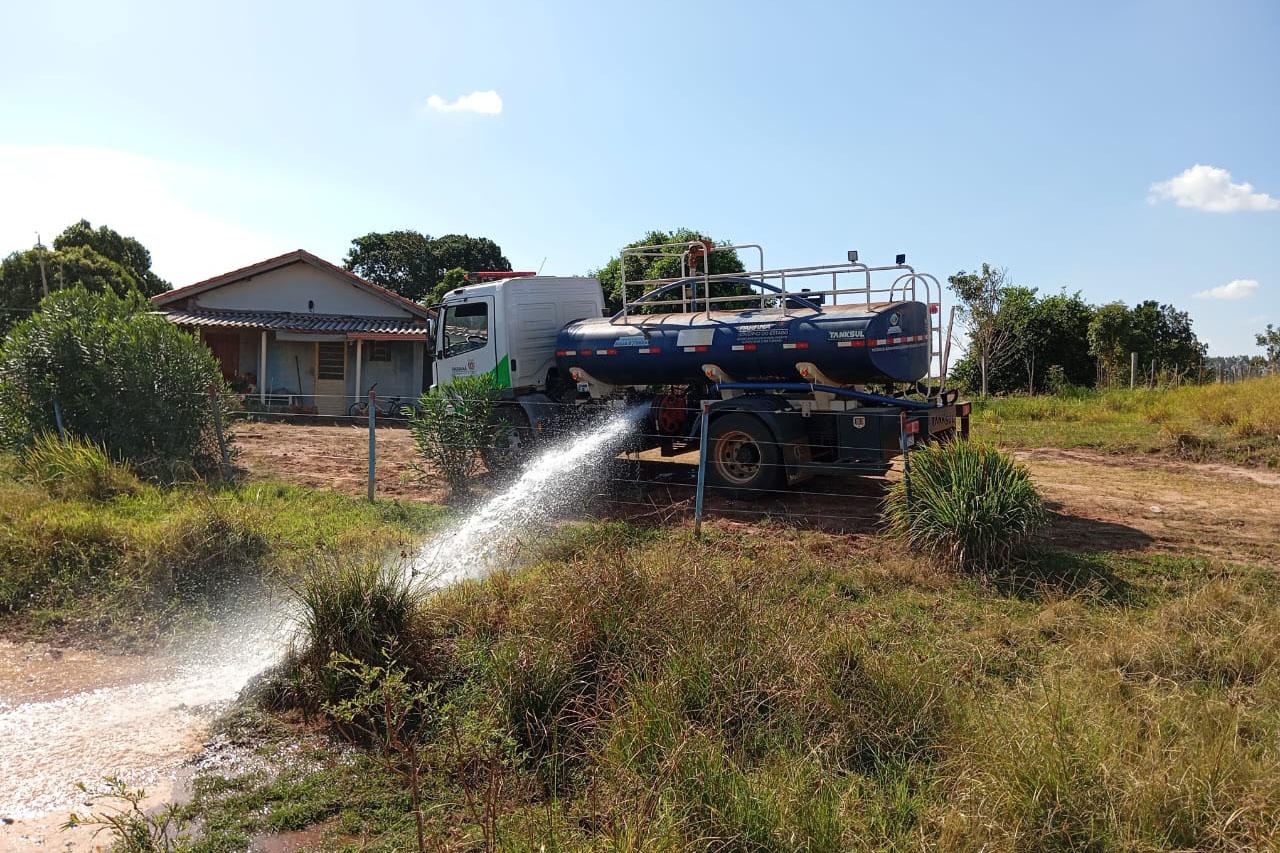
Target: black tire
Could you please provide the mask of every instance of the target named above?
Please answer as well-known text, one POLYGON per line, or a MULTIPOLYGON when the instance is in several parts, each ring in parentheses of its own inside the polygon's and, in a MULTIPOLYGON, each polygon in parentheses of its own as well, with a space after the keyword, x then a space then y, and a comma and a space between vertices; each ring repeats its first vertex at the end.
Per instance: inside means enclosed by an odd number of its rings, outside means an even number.
POLYGON ((368 408, 368 403, 365 401, 356 401, 349 406, 347 411, 349 416, 356 417, 367 415, 368 408))
POLYGON ((499 473, 517 468, 527 460, 533 450, 535 435, 529 420, 520 406, 504 405, 496 408, 488 441, 481 450, 481 456, 487 469, 492 473, 499 473))
POLYGON ((758 418, 750 414, 738 412, 721 415, 711 421, 708 438, 707 484, 719 492, 741 500, 766 498, 775 494, 785 483, 781 449, 770 429, 758 418))

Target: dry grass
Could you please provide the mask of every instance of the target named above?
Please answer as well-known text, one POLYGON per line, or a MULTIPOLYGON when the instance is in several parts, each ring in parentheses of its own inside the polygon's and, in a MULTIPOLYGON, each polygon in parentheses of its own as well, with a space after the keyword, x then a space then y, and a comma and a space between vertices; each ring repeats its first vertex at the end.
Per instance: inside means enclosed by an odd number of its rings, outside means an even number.
POLYGON ((1195 459, 1218 459, 1280 467, 1280 375, 1229 383, 1162 389, 1118 390, 1062 396, 1012 397, 995 399, 976 406, 975 432, 1010 446, 1090 447, 1106 451, 1164 452, 1195 459))
MULTIPOLYGON (((427 676, 465 729, 469 720, 506 743, 500 760, 437 768, 431 781, 440 804, 428 829, 438 844, 479 845, 466 809, 451 807, 482 782, 503 793, 489 801, 501 849, 628 850, 1054 850, 1257 849, 1280 843, 1280 657, 1279 584, 1269 571, 1186 559, 1051 554, 1027 563, 1018 582, 991 584, 945 572, 882 545, 781 528, 754 530, 715 524, 706 543, 681 534, 594 525, 571 529, 530 567, 449 589, 422 603, 409 628, 434 657, 427 676)), ((386 819, 386 802, 373 797, 338 817, 345 830, 393 848, 405 836, 386 819)))

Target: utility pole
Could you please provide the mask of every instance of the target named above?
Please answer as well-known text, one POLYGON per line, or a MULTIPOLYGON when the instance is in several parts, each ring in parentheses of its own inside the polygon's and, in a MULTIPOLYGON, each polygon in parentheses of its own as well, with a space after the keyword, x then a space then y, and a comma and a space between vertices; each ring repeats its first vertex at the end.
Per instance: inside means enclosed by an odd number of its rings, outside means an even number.
POLYGON ((47 297, 49 293, 47 282, 44 258, 44 250, 39 233, 37 233, 38 260, 40 270, 42 291, 42 296, 47 297))

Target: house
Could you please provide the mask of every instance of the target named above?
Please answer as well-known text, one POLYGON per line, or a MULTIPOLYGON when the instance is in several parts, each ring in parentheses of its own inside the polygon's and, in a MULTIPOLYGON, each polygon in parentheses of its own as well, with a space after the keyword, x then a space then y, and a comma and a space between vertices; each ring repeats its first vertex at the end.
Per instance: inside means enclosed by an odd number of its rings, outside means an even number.
POLYGON ((155 296, 152 301, 158 313, 197 334, 215 354, 225 376, 263 406, 341 416, 376 383, 378 396, 416 398, 423 390, 432 324, 426 308, 301 249, 155 296))

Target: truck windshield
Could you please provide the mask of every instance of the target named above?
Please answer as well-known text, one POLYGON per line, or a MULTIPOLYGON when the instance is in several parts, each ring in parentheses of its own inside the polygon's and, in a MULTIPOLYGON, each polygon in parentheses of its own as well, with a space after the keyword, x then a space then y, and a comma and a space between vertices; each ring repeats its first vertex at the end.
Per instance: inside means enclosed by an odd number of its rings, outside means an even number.
POLYGON ((451 357, 486 346, 489 339, 488 312, 486 302, 474 302, 448 306, 445 311, 442 327, 442 353, 444 357, 451 357))

